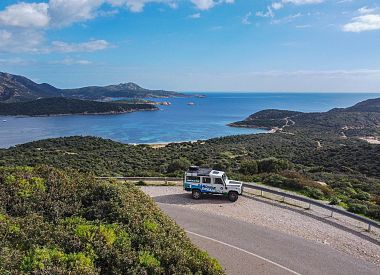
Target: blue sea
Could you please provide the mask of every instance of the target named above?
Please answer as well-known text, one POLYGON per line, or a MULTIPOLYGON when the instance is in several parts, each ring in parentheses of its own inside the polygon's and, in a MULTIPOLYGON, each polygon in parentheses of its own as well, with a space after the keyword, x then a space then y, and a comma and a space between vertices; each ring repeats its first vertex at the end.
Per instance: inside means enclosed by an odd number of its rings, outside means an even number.
POLYGON ((234 128, 226 126, 226 124, 243 119, 255 112, 269 108, 294 110, 308 112, 326 111, 336 107, 347 107, 366 99, 380 97, 380 94, 352 93, 343 94, 333 93, 204 93, 206 98, 181 98, 159 99, 163 101, 168 101, 173 104, 169 106, 161 106, 159 111, 138 112, 115 115, 79 115, 44 117, 0 117, 0 147, 4 148, 36 140, 57 137, 80 135, 85 136, 89 135, 96 136, 126 143, 156 143, 200 140, 230 135, 263 133, 267 131, 255 129, 234 128), (189 102, 194 102, 193 106, 188 105, 189 102))

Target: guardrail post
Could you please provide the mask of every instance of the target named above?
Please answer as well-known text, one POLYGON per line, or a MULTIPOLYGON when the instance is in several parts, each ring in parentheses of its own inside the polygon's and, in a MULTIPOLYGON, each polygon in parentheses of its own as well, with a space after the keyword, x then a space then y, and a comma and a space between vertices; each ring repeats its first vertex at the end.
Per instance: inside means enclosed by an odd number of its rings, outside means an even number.
POLYGON ((285 200, 285 196, 284 195, 282 201, 284 204, 285 200))
POLYGON ((330 217, 333 217, 333 213, 335 212, 331 211, 331 213, 330 217))
POLYGON ((261 191, 261 195, 263 198, 263 191, 261 189, 260 193, 261 191))
POLYGON ((307 209, 308 210, 312 209, 311 208, 311 203, 309 203, 309 205, 307 209))
POLYGON ((368 224, 368 232, 371 232, 371 224, 368 224))

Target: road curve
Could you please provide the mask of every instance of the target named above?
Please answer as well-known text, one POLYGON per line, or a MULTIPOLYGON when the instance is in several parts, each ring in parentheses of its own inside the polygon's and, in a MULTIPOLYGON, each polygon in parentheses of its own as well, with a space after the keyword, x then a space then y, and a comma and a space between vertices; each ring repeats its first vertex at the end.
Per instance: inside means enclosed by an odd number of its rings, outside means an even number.
POLYGON ((315 274, 354 275, 364 274, 369 275, 380 275, 380 269, 375 265, 342 253, 331 248, 299 237, 293 236, 257 225, 218 215, 214 215, 183 207, 169 204, 158 203, 161 209, 185 229, 188 235, 196 245, 205 250, 212 256, 218 259, 228 274, 298 274, 311 275, 315 274))

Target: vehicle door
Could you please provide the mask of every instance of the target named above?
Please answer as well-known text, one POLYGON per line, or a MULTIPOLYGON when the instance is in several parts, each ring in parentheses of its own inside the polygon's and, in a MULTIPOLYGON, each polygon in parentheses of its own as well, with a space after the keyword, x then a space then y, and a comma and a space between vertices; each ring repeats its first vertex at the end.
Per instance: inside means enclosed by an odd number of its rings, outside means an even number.
POLYGON ((224 193, 224 182, 222 178, 213 178, 213 186, 216 193, 224 193))
POLYGON ((202 177, 202 181, 201 183, 202 189, 201 187, 202 192, 212 193, 216 193, 215 192, 214 188, 215 189, 213 185, 210 177, 202 177))

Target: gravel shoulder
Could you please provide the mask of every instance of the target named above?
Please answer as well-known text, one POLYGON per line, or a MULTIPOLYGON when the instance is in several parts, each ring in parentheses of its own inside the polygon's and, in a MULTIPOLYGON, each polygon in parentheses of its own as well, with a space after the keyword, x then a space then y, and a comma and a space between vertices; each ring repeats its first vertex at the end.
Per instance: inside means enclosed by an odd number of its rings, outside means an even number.
POLYGON ((331 218, 329 213, 321 211, 308 210, 256 196, 241 196, 237 202, 232 203, 222 196, 208 196, 197 201, 192 199, 190 194, 183 191, 182 187, 145 186, 140 188, 155 200, 158 204, 170 204, 205 212, 234 218, 246 222, 262 226, 285 233, 314 241, 353 256, 357 258, 362 259, 380 266, 380 249, 379 232, 366 233, 359 225, 343 216, 337 215, 331 218))

